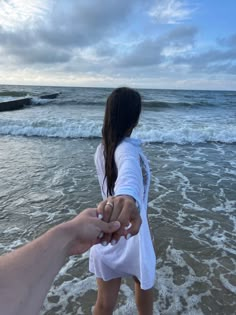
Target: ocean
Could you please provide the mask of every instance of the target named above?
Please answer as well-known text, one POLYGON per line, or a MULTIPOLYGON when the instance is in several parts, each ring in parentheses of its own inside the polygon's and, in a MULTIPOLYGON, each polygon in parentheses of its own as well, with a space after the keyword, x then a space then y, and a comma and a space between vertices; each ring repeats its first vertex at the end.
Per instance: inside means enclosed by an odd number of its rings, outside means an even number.
MULTIPOLYGON (((144 151, 150 162, 152 177, 149 199, 149 219, 157 258, 156 279, 154 291, 154 315, 161 315, 211 315, 229 315, 236 314, 236 92, 228 91, 155 90, 139 89, 143 100, 143 109, 139 123, 132 136, 141 138, 144 151)), ((94 88, 18 86, 2 86, 0 88, 0 101, 8 100, 28 96, 32 97, 32 105, 20 110, 0 112, 0 201, 0 254, 5 253, 35 238, 52 226, 63 221, 68 220, 85 208, 95 206, 101 199, 100 190, 96 176, 93 158, 95 150, 101 139, 101 130, 106 99, 112 89, 94 88), (53 100, 39 99, 40 94, 60 92, 59 96, 53 100)), ((41 315, 66 314, 91 314, 96 297, 96 279, 88 270, 88 253, 70 258, 58 274, 44 303, 41 315)), ((137 315, 134 301, 132 280, 123 280, 115 315, 137 315)))

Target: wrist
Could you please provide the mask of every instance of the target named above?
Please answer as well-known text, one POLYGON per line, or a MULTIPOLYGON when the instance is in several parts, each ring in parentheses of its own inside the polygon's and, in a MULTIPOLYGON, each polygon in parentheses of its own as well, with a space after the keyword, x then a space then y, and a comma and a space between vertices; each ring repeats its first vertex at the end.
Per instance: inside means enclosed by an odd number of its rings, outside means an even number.
POLYGON ((121 195, 117 195, 114 197, 123 197, 129 199, 134 202, 136 201, 135 198, 130 195, 123 194, 121 195))
POLYGON ((136 207, 138 211, 140 211, 140 207, 138 202, 137 201, 133 196, 129 195, 117 195, 114 197, 124 197, 134 202, 136 207))
POLYGON ((68 222, 66 222, 58 225, 53 228, 52 231, 54 233, 55 237, 58 241, 60 245, 60 249, 63 253, 67 257, 70 251, 71 244, 73 240, 74 234, 73 229, 70 228, 68 222))

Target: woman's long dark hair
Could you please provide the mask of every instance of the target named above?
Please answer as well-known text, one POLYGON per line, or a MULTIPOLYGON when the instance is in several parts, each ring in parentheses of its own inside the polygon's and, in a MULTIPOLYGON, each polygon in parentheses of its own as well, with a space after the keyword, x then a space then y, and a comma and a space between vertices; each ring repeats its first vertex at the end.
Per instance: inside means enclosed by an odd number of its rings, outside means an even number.
POLYGON ((141 110, 141 98, 140 94, 136 91, 130 88, 125 87, 121 87, 114 90, 110 95, 107 100, 106 106, 103 126, 102 131, 103 142, 104 146, 105 170, 105 176, 104 180, 107 179, 107 196, 114 194, 114 190, 115 182, 117 178, 117 168, 115 162, 114 156, 115 150, 118 145, 125 137, 130 135, 133 129, 137 125, 141 110))

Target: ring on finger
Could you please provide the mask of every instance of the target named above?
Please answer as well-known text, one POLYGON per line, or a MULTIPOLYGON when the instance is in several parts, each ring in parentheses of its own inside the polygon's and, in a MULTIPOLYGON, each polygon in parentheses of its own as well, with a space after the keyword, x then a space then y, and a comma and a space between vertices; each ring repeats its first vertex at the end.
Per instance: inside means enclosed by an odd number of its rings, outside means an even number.
POLYGON ((112 202, 108 201, 107 200, 106 205, 109 205, 113 210, 114 204, 112 202))
POLYGON ((127 226, 126 225, 124 229, 127 230, 132 226, 132 223, 130 221, 129 224, 127 226))

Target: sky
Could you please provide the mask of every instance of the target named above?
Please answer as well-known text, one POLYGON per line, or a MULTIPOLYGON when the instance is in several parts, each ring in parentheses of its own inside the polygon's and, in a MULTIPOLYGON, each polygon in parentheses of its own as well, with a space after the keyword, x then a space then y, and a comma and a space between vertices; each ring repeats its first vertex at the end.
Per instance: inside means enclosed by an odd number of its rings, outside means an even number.
POLYGON ((11 84, 65 86, 115 87, 123 85, 140 88, 189 89, 230 90, 236 90, 236 0, 230 0, 129 0, 0 0, 0 84, 11 84))

